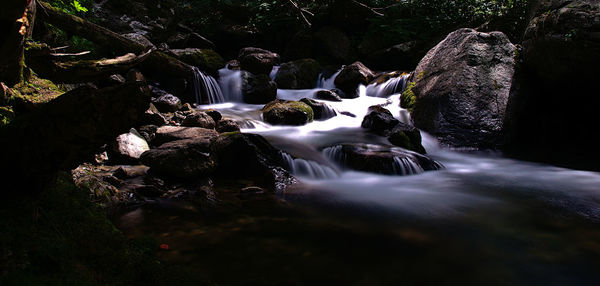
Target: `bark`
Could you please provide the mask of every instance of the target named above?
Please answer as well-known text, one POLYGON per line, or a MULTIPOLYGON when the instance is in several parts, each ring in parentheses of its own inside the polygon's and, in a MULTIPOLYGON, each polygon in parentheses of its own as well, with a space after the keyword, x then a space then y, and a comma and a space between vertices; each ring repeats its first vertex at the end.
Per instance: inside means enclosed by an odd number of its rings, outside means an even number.
POLYGON ((62 56, 77 55, 79 54, 55 54, 47 45, 35 45, 27 48, 26 55, 26 61, 28 66, 36 71, 37 74, 43 78, 49 79, 55 82, 66 83, 73 83, 90 82, 103 79, 113 74, 125 72, 141 63, 151 55, 154 51, 149 51, 139 56, 131 53, 112 59, 69 61, 61 61, 62 56))
MULTIPOLYGON (((98 25, 76 16, 70 15, 61 11, 42 1, 38 1, 38 19, 53 25, 69 33, 80 36, 89 40, 100 46, 104 47, 119 54, 133 53, 140 54, 146 52, 146 47, 98 25)), ((141 68, 146 74, 155 75, 159 77, 180 78, 192 79, 194 74, 192 67, 165 53, 158 51, 150 54, 143 64, 141 68)))
POLYGON ((12 86, 22 80, 23 66, 23 47, 25 39, 31 35, 36 9, 36 0, 5 0, 8 2, 3 4, 0 10, 0 80, 12 86))

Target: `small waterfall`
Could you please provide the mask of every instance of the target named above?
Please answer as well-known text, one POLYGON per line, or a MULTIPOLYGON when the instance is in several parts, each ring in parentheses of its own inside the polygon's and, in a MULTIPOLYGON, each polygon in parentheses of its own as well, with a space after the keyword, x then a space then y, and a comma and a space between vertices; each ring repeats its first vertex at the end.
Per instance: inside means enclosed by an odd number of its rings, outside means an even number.
POLYGON ((272 79, 270 80, 275 80, 275 78, 279 70, 280 66, 273 66, 272 70, 269 75, 269 77, 272 79))
POLYGON ((424 169, 417 163, 412 160, 408 157, 394 157, 393 170, 395 174, 402 175, 410 175, 419 174, 424 172, 424 169))
POLYGON ((332 77, 326 78, 324 77, 323 73, 319 74, 318 80, 317 81, 316 88, 327 89, 332 89, 336 88, 335 83, 334 84, 335 79, 339 74, 342 70, 343 66, 335 73, 331 76, 332 77))
POLYGON ((222 92, 220 87, 216 79, 211 76, 205 74, 196 67, 193 67, 194 73, 194 90, 196 101, 199 105, 204 103, 203 98, 208 99, 208 104, 213 104, 225 102, 225 99, 222 92))
POLYGON ((335 145, 337 146, 328 147, 324 149, 323 149, 322 153, 328 158, 339 164, 343 164, 345 160, 344 155, 342 151, 342 146, 340 145, 335 145))
POLYGON ((377 84, 372 84, 366 87, 366 95, 372 97, 386 97, 403 91, 406 86, 407 79, 409 75, 407 74, 392 78, 383 83, 377 84))
POLYGON ((225 101, 230 102, 243 102, 242 89, 242 82, 241 71, 237 70, 231 70, 227 68, 219 69, 219 84, 224 95, 225 101))
POLYGON ((328 179, 337 178, 340 176, 331 167, 325 166, 316 162, 311 160, 307 160, 299 158, 294 158, 287 153, 281 152, 282 157, 287 169, 294 175, 307 177, 314 179, 328 179))

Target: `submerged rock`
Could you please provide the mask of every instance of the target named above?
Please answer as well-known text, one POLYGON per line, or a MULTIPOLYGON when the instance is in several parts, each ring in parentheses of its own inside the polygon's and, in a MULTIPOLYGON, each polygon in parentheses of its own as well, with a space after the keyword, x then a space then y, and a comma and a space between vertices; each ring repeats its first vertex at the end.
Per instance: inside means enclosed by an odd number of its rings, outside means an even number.
POLYGON ((421 60, 414 73, 415 86, 411 88, 415 98, 412 115, 415 126, 438 137, 441 143, 453 146, 483 148, 497 148, 502 138, 502 127, 515 65, 515 47, 502 32, 483 33, 464 28, 451 33, 421 60))
POLYGON ((278 71, 275 78, 278 88, 285 89, 313 89, 318 78, 321 69, 320 65, 316 60, 310 59, 302 59, 283 64, 278 71))
POLYGON ((325 103, 315 101, 315 100, 307 98, 304 98, 299 101, 308 105, 313 110, 314 116, 314 120, 326 120, 331 118, 337 116, 337 114, 335 110, 325 103))
POLYGON ((423 155, 401 148, 369 144, 342 144, 324 149, 323 153, 335 161, 350 169, 367 172, 378 173, 389 175, 411 175, 421 173, 425 171, 442 169, 442 165, 431 159, 423 155))
POLYGON ((366 85, 374 79, 375 74, 368 68, 360 62, 355 62, 352 64, 344 67, 337 77, 336 77, 334 82, 337 87, 342 90, 345 95, 342 97, 349 98, 353 98, 358 97, 357 90, 360 84, 366 85))
POLYGON ((142 154, 140 160, 143 164, 149 166, 151 172, 165 176, 183 179, 196 179, 202 176, 205 176, 213 172, 216 166, 210 154, 210 146, 211 138, 201 137, 194 137, 196 138, 173 141, 164 144, 155 149, 152 149, 142 154))
POLYGON ((295 101, 275 100, 265 105, 262 111, 263 118, 265 122, 275 125, 303 125, 313 121, 314 117, 314 113, 312 108, 303 102, 295 101))
POLYGON ((369 112, 364 118, 360 127, 365 128, 370 130, 370 131, 380 135, 387 135, 395 126, 399 124, 399 120, 395 119, 391 112, 387 109, 383 107, 379 106, 369 106, 369 112))
POLYGON ((273 52, 266 50, 258 48, 252 47, 248 47, 240 50, 238 57, 242 69, 257 75, 269 75, 274 65, 279 63, 280 59, 279 55, 273 52))
POLYGON ((269 102, 275 99, 277 95, 277 86, 275 82, 271 80, 269 76, 263 74, 257 75, 247 72, 242 72, 242 92, 245 103, 258 104, 264 104, 269 102))

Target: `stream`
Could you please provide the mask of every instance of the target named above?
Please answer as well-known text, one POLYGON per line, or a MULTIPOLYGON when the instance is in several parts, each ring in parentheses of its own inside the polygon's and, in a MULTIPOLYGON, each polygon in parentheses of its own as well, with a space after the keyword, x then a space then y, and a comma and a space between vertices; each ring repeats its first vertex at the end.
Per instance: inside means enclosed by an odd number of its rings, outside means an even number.
MULTIPOLYGON (((210 211, 190 202, 158 202, 127 213, 117 220, 118 227, 131 237, 150 236, 170 247, 158 254, 165 262, 192 267, 212 285, 433 285, 600 285, 600 173, 574 170, 505 158, 502 154, 488 151, 454 150, 439 146, 432 136, 421 131, 426 154, 444 167, 438 171, 424 171, 413 167, 407 176, 374 174, 346 169, 335 160, 335 145, 343 143, 356 143, 390 145, 386 138, 368 132, 360 126, 369 106, 384 104, 400 122, 410 123, 410 114, 399 107, 401 93, 407 77, 396 77, 382 84, 359 87, 360 97, 339 102, 321 101, 330 105, 338 115, 325 121, 316 121, 303 126, 272 126, 261 121, 260 106, 242 103, 240 72, 222 69, 218 86, 213 83, 204 85, 220 92, 217 103, 198 107, 202 109, 212 108, 239 122, 243 132, 260 134, 281 150, 290 170, 302 182, 273 200, 251 197, 210 211)), ((297 100, 305 97, 312 98, 316 90, 334 88, 332 78, 320 78, 313 90, 278 90, 278 99, 297 100)), ((231 185, 215 185, 215 192, 232 197, 231 185)))

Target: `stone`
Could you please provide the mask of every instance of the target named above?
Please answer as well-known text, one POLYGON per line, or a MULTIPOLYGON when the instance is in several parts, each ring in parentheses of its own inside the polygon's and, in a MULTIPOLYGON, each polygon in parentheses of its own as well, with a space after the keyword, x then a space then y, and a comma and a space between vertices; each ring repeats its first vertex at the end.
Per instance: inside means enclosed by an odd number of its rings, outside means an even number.
POLYGON ((370 83, 373 79, 375 75, 370 69, 360 62, 353 62, 355 63, 345 66, 336 78, 334 82, 337 88, 343 91, 345 98, 353 98, 358 97, 357 90, 360 84, 366 85, 370 83))
POLYGON ((218 122, 216 128, 217 132, 221 133, 232 132, 238 132, 240 131, 240 127, 238 123, 235 120, 226 118, 219 121, 218 122))
POLYGON ((179 98, 163 90, 156 88, 152 88, 152 92, 155 97, 152 98, 152 102, 160 112, 174 112, 180 110, 183 105, 179 98))
POLYGON ((400 122, 390 131, 388 138, 389 142, 396 146, 416 152, 421 154, 425 154, 426 152, 425 148, 422 145, 422 138, 419 130, 413 126, 400 122))
POLYGON ((193 66, 197 66, 200 70, 207 71, 213 75, 217 75, 219 69, 225 67, 225 61, 219 54, 212 50, 208 49, 187 48, 185 49, 175 49, 169 50, 174 54, 182 61, 193 66))
POLYGON ((168 142, 186 139, 199 138, 207 139, 211 139, 219 135, 215 130, 197 127, 186 127, 166 126, 162 126, 156 130, 155 137, 151 143, 156 145, 160 145, 168 142))
POLYGON ((461 147, 491 149, 498 148, 502 141, 502 127, 515 67, 515 54, 516 48, 502 32, 484 33, 465 28, 452 32, 441 42, 429 51, 416 68, 412 79, 415 83, 411 90, 414 94, 414 104, 412 108, 412 116, 415 126, 437 137, 443 145, 461 147))
POLYGON ((215 127, 215 122, 213 118, 204 112, 198 111, 197 111, 185 117, 185 118, 182 123, 182 126, 189 127, 200 127, 210 129, 214 129, 215 127))
POLYGON ((147 38, 142 34, 140 33, 129 33, 120 35, 134 42, 143 46, 147 49, 156 48, 154 44, 147 38))
POLYGON ((257 75, 269 75, 274 65, 278 64, 280 60, 280 56, 273 52, 266 50, 258 48, 252 47, 248 47, 240 50, 238 57, 242 69, 257 75))
POLYGON ((321 69, 320 65, 315 59, 302 59, 283 64, 279 69, 274 80, 277 84, 278 88, 285 89, 310 89, 314 88, 319 76, 321 69))
POLYGON ((129 133, 125 133, 118 136, 113 143, 113 148, 114 156, 111 157, 111 160, 115 160, 126 162, 134 162, 140 158, 141 154, 150 149, 149 145, 143 137, 136 130, 132 128, 129 133))
POLYGON ((326 120, 331 118, 337 116, 337 114, 335 110, 325 103, 319 102, 315 100, 307 98, 304 98, 300 100, 300 101, 308 105, 313 110, 314 116, 314 120, 326 120))
POLYGON ((315 46, 321 48, 315 50, 315 53, 327 58, 337 63, 346 63, 351 61, 353 56, 354 52, 350 39, 343 31, 333 26, 327 26, 320 29, 314 34, 315 46))
POLYGON ((243 71, 241 75, 242 77, 242 91, 244 102, 254 104, 264 104, 269 102, 275 99, 277 94, 277 86, 275 82, 271 80, 269 76, 263 74, 257 75, 251 74, 253 73, 243 71))
POLYGON ((196 179, 210 174, 215 170, 216 166, 210 154, 210 138, 198 137, 174 141, 163 144, 142 154, 140 161, 145 165, 149 166, 151 172, 163 176, 184 179, 196 179))
POLYGON ((370 131, 380 135, 387 136, 394 127, 400 123, 399 120, 395 119, 391 112, 387 109, 383 107, 379 106, 370 106, 368 114, 364 118, 360 127, 365 128, 370 130, 370 131))
POLYGON ((293 125, 297 126, 306 124, 314 120, 314 113, 311 107, 302 102, 294 101, 274 100, 264 106, 262 110, 263 120, 268 123, 275 125, 293 125))
POLYGON ((158 110, 154 104, 150 103, 149 108, 145 111, 143 121, 144 124, 152 125, 156 125, 160 126, 165 125, 169 122, 168 121, 158 110))
POLYGON ((330 101, 341 102, 342 100, 342 98, 334 91, 336 90, 318 90, 320 91, 316 91, 314 97, 317 99, 330 101))

